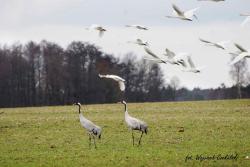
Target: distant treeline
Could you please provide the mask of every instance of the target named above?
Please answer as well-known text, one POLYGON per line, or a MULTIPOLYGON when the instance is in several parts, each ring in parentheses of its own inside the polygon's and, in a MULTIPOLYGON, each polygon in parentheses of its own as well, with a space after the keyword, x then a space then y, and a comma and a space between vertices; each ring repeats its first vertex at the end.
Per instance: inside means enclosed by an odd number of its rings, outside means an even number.
MULTIPOLYGON (((168 87, 163 89, 163 92, 164 96, 163 101, 168 101, 170 100, 175 101, 179 101, 198 100, 211 100, 230 99, 237 99, 238 97, 238 90, 237 86, 234 86, 227 88, 222 84, 223 85, 215 89, 206 89, 194 88, 193 90, 189 90, 186 88, 181 88, 175 91, 173 90, 171 86, 168 87)), ((242 98, 250 98, 250 85, 246 86, 241 88, 242 94, 242 98)))
MULTIPOLYGON (((209 89, 205 90, 195 89, 191 91, 184 88, 176 90, 176 88, 165 83, 162 71, 158 65, 144 60, 137 60, 135 55, 128 53, 122 60, 108 54, 103 53, 99 48, 88 43, 77 41, 71 43, 64 49, 56 43, 45 41, 37 43, 31 41, 24 45, 19 43, 8 46, 4 46, 0 47, 0 107, 32 106, 51 105, 58 105, 71 104, 77 101, 84 103, 110 103, 120 101, 121 94, 119 88, 114 81, 105 79, 100 79, 97 74, 115 74, 123 77, 126 81, 125 100, 132 102, 161 101, 188 100, 219 99, 225 99, 236 98, 235 87, 229 88, 221 87, 217 89, 209 89)), ((250 87, 248 86, 242 89, 242 98, 250 98, 250 87)))

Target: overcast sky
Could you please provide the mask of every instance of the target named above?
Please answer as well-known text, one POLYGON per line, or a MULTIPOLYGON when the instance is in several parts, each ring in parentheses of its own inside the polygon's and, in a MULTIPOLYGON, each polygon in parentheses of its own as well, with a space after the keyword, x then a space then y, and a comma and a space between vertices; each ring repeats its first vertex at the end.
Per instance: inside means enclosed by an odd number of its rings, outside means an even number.
POLYGON ((140 38, 149 42, 152 50, 159 54, 163 54, 166 47, 175 52, 188 52, 192 54, 193 62, 199 66, 207 66, 200 74, 184 73, 177 67, 170 65, 161 65, 167 82, 171 77, 176 76, 180 78, 181 85, 189 88, 200 87, 205 88, 216 87, 223 83, 229 86, 232 84, 229 74, 229 68, 230 56, 226 53, 235 50, 232 43, 228 45, 228 50, 224 51, 216 48, 206 46, 198 40, 199 37, 216 42, 224 40, 230 40, 238 43, 247 49, 250 49, 250 23, 243 27, 239 25, 245 18, 238 15, 241 13, 250 13, 250 0, 227 0, 223 2, 216 3, 212 2, 199 2, 196 0, 175 0, 170 1, 166 0, 1 0, 0 11, 0 44, 6 43, 11 44, 18 41, 22 43, 32 40, 39 42, 44 39, 58 43, 64 47, 74 40, 80 40, 95 44, 100 47, 105 52, 114 54, 114 56, 120 57, 129 52, 134 52, 140 58, 146 55, 143 49, 133 44, 126 43, 139 37, 140 38), (166 15, 172 14, 171 4, 174 3, 182 9, 187 10, 198 7, 201 8, 196 12, 199 19, 191 22, 169 19, 165 18, 166 15), (99 24, 108 29, 103 38, 99 38, 96 32, 84 30, 92 24, 99 24), (141 24, 149 27, 150 31, 141 31, 124 27, 127 24, 141 24))

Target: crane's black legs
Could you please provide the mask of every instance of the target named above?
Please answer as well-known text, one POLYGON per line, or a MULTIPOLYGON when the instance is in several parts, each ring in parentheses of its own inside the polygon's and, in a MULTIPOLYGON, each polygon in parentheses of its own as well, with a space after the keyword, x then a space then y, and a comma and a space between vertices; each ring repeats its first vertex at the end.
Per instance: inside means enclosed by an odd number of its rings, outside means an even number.
POLYGON ((133 131, 132 129, 132 135, 133 145, 134 147, 134 136, 133 131))
POLYGON ((91 135, 93 134, 88 134, 89 136, 89 148, 91 148, 91 141, 93 137, 94 143, 95 148, 97 148, 95 140, 95 136, 91 135))
POLYGON ((94 141, 95 148, 97 148, 96 145, 95 138, 96 137, 92 136, 94 141))
POLYGON ((141 144, 141 140, 143 135, 143 133, 142 131, 138 144, 139 146, 141 144))
POLYGON ((89 149, 91 146, 91 135, 89 134, 88 133, 89 137, 89 149))

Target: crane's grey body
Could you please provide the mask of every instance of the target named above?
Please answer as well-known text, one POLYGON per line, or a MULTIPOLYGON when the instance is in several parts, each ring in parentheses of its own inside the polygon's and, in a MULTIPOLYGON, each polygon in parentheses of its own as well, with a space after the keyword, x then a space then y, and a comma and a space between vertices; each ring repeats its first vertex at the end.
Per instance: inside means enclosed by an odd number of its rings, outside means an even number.
POLYGON ((125 101, 122 101, 123 105, 124 103, 125 109, 125 121, 128 127, 132 132, 132 136, 133 144, 134 146, 134 137, 133 130, 137 130, 141 132, 141 134, 138 144, 139 145, 141 144, 141 140, 144 133, 147 134, 148 128, 147 124, 144 122, 140 120, 130 116, 127 110, 127 105, 125 101))
POLYGON ((102 130, 101 127, 100 127, 96 125, 92 122, 84 117, 81 112, 81 105, 80 103, 76 103, 73 105, 78 105, 79 109, 79 116, 80 122, 83 128, 85 128, 87 130, 89 137, 89 146, 91 146, 91 139, 93 138, 95 147, 96 149, 95 137, 98 137, 99 139, 101 138, 101 134, 102 130))

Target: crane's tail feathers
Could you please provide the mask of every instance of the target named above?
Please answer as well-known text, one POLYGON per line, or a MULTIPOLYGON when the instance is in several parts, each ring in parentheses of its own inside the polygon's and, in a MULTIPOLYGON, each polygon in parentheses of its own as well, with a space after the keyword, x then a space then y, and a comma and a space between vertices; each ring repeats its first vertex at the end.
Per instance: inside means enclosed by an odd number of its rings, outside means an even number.
POLYGON ((101 138, 101 133, 98 137, 99 141, 101 138))

